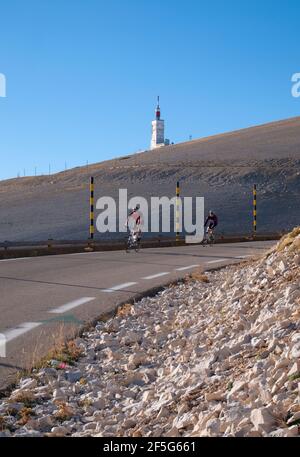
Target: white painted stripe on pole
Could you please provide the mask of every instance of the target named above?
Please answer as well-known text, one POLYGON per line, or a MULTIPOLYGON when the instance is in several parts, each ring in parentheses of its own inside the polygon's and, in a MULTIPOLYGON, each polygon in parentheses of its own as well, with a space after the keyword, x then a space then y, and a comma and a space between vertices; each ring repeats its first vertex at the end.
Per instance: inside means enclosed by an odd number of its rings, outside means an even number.
POLYGON ((97 251, 95 252, 84 252, 78 253, 66 254, 69 256, 74 256, 85 255, 98 254, 102 254, 102 252, 97 251))
POLYGON ((84 255, 90 254, 93 252, 86 252, 82 253, 75 253, 69 254, 69 256, 73 256, 84 255))
POLYGON ((128 282, 123 284, 117 285, 107 289, 104 289, 102 292, 110 293, 116 291, 129 287, 133 285, 137 284, 137 282, 128 282))
POLYGON ((21 258, 15 258, 5 259, 1 259, 0 262, 15 261, 29 259, 31 259, 31 257, 23 257, 21 258))
POLYGON ((50 313, 54 313, 56 314, 63 313, 69 310, 74 308, 91 301, 95 299, 95 297, 82 297, 82 298, 72 301, 52 310, 48 311, 50 313))
POLYGON ((210 264, 222 262, 227 260, 229 259, 222 258, 221 259, 209 261, 205 263, 207 263, 210 264))
POLYGON ((8 342, 20 336, 41 325, 41 323, 37 322, 25 322, 14 328, 13 328, 1 333, 5 336, 6 342, 8 342))
POLYGON ((159 273, 145 277, 141 278, 147 280, 148 280, 157 278, 163 276, 170 274, 170 272, 163 272, 159 273))
POLYGON ((177 267, 176 271, 182 271, 195 268, 200 266, 199 265, 199 264, 195 265, 192 265, 184 267, 178 268, 177 267))

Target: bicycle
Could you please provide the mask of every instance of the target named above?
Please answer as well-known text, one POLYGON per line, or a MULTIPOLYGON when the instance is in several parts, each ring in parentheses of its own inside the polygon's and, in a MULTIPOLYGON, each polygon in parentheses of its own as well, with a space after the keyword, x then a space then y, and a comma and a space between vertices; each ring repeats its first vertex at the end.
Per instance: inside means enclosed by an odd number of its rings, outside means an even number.
POLYGON ((202 242, 202 246, 207 245, 212 246, 215 242, 215 238, 213 228, 208 227, 206 232, 205 237, 202 242))
POLYGON ((141 241, 139 233, 133 230, 130 230, 128 237, 126 241, 126 246, 125 248, 127 253, 131 252, 129 251, 131 250, 135 250, 135 252, 139 252, 141 243, 141 241))

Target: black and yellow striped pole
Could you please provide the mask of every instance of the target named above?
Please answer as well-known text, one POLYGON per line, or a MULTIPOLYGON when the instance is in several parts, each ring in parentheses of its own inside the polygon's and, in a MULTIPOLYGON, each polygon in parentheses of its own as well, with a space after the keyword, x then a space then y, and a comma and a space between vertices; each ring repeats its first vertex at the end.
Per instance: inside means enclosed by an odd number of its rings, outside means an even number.
POLYGON ((92 177, 90 177, 90 226, 89 231, 90 235, 90 239, 93 240, 94 236, 94 178, 92 177))
POLYGON ((253 190, 253 235, 255 235, 257 230, 257 188, 255 184, 254 183, 253 190))
POLYGON ((180 222, 180 186, 179 181, 177 181, 176 190, 176 242, 179 242, 179 238, 180 222))

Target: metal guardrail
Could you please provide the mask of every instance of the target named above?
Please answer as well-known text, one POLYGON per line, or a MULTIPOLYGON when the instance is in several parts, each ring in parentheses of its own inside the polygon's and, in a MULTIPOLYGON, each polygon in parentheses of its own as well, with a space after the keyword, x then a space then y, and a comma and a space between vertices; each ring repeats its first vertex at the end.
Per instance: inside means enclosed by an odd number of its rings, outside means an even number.
MULTIPOLYGON (((27 247, 45 246, 76 245, 84 245, 92 242, 92 243, 96 245, 107 244, 111 244, 122 243, 126 237, 126 233, 123 237, 112 239, 98 239, 64 240, 54 239, 50 238, 46 240, 30 241, 26 240, 22 241, 11 241, 7 240, 0 243, 0 248, 27 247)), ((232 235, 220 232, 216 234, 216 241, 219 241, 240 239, 240 238, 249 240, 253 238, 257 239, 266 238, 272 239, 273 236, 275 240, 288 232, 269 232, 259 233, 255 235, 249 233, 247 234, 234 234, 232 235)), ((174 241, 174 237, 160 236, 155 237, 144 237, 143 242, 169 242, 174 241)), ((185 239, 182 235, 179 240, 183 240, 185 239)))
MULTIPOLYGON (((42 241, 26 241, 20 242, 6 241, 0 243, 0 259, 11 258, 64 254, 91 251, 104 251, 123 250, 125 243, 125 236, 124 238, 113 240, 61 240, 56 240, 50 239, 42 241)), ((261 241, 276 240, 280 239, 283 233, 266 233, 252 235, 254 234, 231 235, 219 234, 216 239, 216 243, 231 243, 253 241, 261 241)), ((142 242, 142 248, 164 247, 185 246, 185 237, 180 237, 177 241, 174 238, 158 237, 152 238, 144 238, 142 242)))

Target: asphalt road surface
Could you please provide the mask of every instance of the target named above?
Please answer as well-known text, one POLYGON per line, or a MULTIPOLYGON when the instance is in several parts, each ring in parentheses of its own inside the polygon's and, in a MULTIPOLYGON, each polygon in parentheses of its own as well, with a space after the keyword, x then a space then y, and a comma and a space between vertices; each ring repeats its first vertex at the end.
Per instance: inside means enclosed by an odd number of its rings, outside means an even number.
POLYGON ((67 336, 71 336, 80 326, 114 310, 118 305, 132 299, 136 299, 156 288, 165 285, 190 273, 195 269, 201 267, 206 270, 237 262, 265 252, 276 242, 248 242, 250 243, 220 244, 209 248, 195 245, 180 247, 145 249, 138 253, 121 251, 86 253, 4 260, 0 261, 0 341, 0 390, 11 384, 19 370, 29 367, 43 356, 57 343, 67 336))

